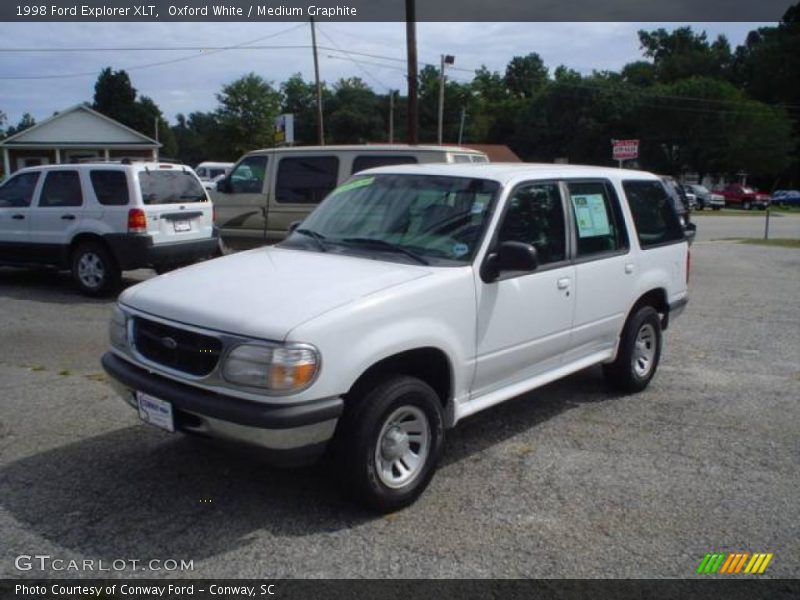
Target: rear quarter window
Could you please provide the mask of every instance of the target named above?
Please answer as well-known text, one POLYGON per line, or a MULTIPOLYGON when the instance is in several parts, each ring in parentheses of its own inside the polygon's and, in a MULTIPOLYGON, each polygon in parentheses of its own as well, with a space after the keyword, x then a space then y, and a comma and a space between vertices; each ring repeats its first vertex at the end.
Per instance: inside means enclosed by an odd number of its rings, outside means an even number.
POLYGON ((108 170, 94 170, 90 172, 90 179, 96 198, 100 204, 108 206, 123 206, 129 204, 129 193, 126 173, 122 171, 108 170))
POLYGON ((137 173, 144 204, 150 205, 202 202, 207 200, 206 193, 199 180, 190 172, 177 169, 171 170, 157 170, 151 169, 137 173))
POLYGON ((640 181, 630 180, 623 182, 623 188, 627 197, 641 248, 646 248, 681 241, 685 238, 680 222, 664 185, 658 181, 640 181))

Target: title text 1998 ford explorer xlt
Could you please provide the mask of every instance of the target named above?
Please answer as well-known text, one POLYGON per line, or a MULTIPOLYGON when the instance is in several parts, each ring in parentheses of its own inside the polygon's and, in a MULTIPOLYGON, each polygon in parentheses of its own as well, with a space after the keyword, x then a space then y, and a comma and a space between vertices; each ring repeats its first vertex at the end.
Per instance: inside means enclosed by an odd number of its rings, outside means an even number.
POLYGON ((110 330, 111 349, 102 360, 123 398, 148 422, 166 429, 252 443, 271 450, 285 461, 308 460, 330 448, 350 488, 368 505, 386 512, 411 503, 430 481, 443 445, 445 430, 467 416, 586 367, 601 363, 611 385, 631 393, 644 389, 655 373, 662 349, 662 331, 687 303, 688 244, 660 179, 646 172, 577 166, 476 164, 381 167, 360 173, 336 189, 283 243, 213 260, 147 281, 123 292, 114 310, 110 330))

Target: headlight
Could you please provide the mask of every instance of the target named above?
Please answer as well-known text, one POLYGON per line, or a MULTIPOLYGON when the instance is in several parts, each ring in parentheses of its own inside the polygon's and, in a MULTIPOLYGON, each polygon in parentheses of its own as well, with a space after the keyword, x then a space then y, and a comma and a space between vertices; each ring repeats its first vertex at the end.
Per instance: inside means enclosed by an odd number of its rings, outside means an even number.
POLYGON ((263 388, 276 391, 299 391, 309 386, 313 381, 319 366, 318 351, 309 345, 291 344, 273 347, 264 345, 244 344, 234 348, 226 357, 223 366, 223 376, 228 382, 245 386, 263 388))
POLYGON ((127 335, 128 331, 127 322, 128 318, 125 312, 116 303, 112 310, 112 314, 109 329, 109 337, 111 345, 118 349, 126 351, 129 349, 127 335))

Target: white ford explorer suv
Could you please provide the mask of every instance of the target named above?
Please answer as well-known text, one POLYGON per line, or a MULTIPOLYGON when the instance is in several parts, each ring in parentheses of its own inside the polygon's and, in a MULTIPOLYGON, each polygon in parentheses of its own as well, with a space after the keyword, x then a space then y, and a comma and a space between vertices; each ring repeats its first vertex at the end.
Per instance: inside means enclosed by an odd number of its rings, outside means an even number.
POLYGON ((126 161, 127 164, 110 162, 57 165, 26 168, 14 173, 0 188, 0 264, 18 266, 44 265, 71 270, 78 289, 89 295, 98 295, 113 291, 119 282, 121 271, 147 267, 163 270, 211 256, 218 251, 219 243, 213 224, 213 208, 196 174, 189 167, 168 163, 126 161))
POLYGON ((101 360, 121 395, 147 422, 168 430, 245 442, 271 450, 276 460, 291 462, 313 459, 327 447, 332 451, 350 490, 377 510, 393 510, 413 502, 431 479, 448 429, 474 413, 592 365, 602 364, 610 385, 629 392, 643 391, 655 374, 662 348, 662 332, 687 303, 688 243, 661 180, 652 174, 629 170, 557 165, 472 164, 383 167, 359 173, 337 189, 280 244, 228 256, 159 277, 125 290, 114 310, 110 327, 110 350, 101 360))

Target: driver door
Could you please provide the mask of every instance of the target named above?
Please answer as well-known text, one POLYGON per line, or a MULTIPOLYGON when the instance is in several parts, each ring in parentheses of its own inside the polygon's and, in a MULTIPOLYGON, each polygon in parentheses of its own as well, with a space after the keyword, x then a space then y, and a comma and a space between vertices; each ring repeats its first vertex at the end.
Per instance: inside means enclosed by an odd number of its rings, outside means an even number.
POLYGON ((474 276, 477 293, 477 361, 471 397, 475 398, 557 368, 569 346, 575 303, 575 267, 569 262, 568 241, 564 203, 558 182, 529 182, 518 185, 510 194, 493 241, 493 245, 506 241, 517 241, 531 244, 536 248, 539 264, 533 272, 502 272, 496 281, 484 282, 477 268, 474 276))

